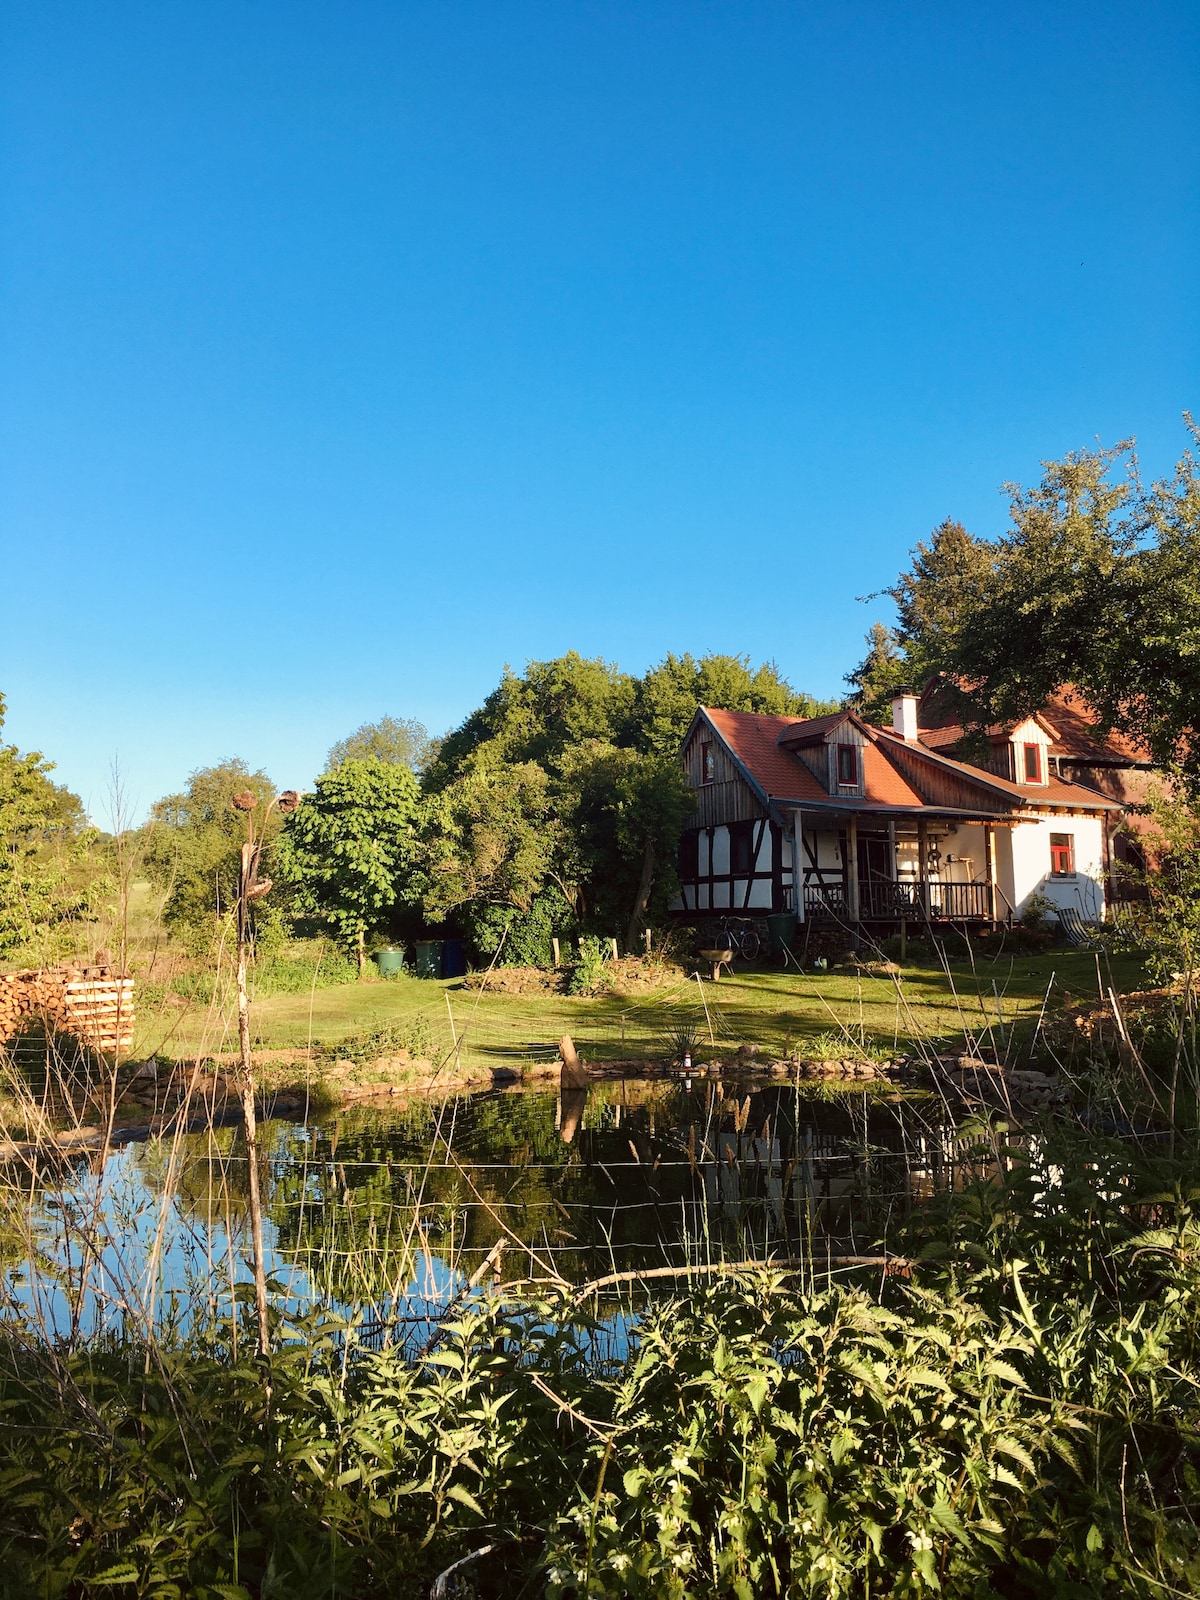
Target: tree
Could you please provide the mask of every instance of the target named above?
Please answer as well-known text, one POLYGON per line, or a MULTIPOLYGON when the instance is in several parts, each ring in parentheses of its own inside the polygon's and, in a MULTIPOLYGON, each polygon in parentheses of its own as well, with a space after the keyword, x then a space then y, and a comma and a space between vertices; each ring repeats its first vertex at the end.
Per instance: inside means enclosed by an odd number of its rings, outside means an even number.
POLYGON ((864 659, 845 680, 852 690, 848 704, 868 722, 886 725, 891 722, 891 707, 894 696, 903 690, 917 687, 914 678, 914 663, 899 648, 896 633, 881 622, 875 622, 866 636, 868 650, 864 659))
POLYGON ((691 801, 677 764, 678 747, 698 704, 797 715, 812 715, 828 707, 792 689, 770 663, 754 670, 745 657, 672 655, 639 680, 602 661, 571 652, 553 661, 529 663, 522 677, 509 670, 481 708, 443 742, 424 779, 434 801, 427 820, 429 866, 425 913, 433 918, 453 914, 472 932, 478 949, 493 948, 501 918, 512 934, 511 947, 533 947, 571 924, 636 939, 647 918, 662 913, 674 883, 673 859, 691 801))
POLYGON ((327 925, 342 945, 356 954, 361 975, 366 965, 366 934, 379 927, 395 905, 416 902, 420 891, 420 791, 412 771, 403 764, 370 759, 345 761, 317 779, 314 793, 303 798, 298 808, 284 820, 274 853, 279 877, 296 891, 296 909, 327 925))
POLYGON ((590 918, 598 927, 624 931, 627 947, 633 949, 649 919, 662 914, 677 885, 674 861, 682 828, 694 807, 695 799, 675 756, 649 754, 592 741, 573 752, 564 772, 559 801, 565 844, 562 873, 573 889, 580 919, 590 918))
MULTIPOLYGON (((154 806, 144 835, 146 867, 152 882, 165 893, 164 919, 170 927, 197 940, 208 940, 235 907, 244 825, 231 803, 235 795, 249 791, 264 805, 276 795, 275 785, 263 770, 253 772, 241 757, 193 771, 185 791, 161 799, 154 806)), ((280 818, 272 812, 268 825, 268 841, 278 832, 280 818)))
POLYGON ((625 740, 644 752, 675 756, 698 705, 730 710, 810 717, 837 709, 837 701, 819 701, 791 687, 771 662, 752 670, 748 657, 713 654, 697 659, 686 653, 680 656, 668 654, 663 662, 648 671, 638 684, 630 740, 625 740))
POLYGON ((1177 767, 1189 786, 1200 790, 1200 478, 1192 451, 1185 452, 1171 477, 1143 488, 1129 442, 1110 449, 1081 451, 1045 465, 1041 482, 1031 489, 1008 485, 1012 531, 994 543, 956 541, 957 561, 934 562, 920 545, 912 568, 890 592, 903 609, 899 634, 906 650, 958 679, 970 695, 971 719, 977 724, 1012 721, 1044 705, 1054 691, 1070 684, 1100 723, 1146 747, 1158 765, 1177 767))
MULTIPOLYGON (((99 834, 88 822, 80 798, 48 778, 55 765, 37 752, 21 753, 15 745, 0 744, 0 953, 40 942, 46 955, 59 949, 73 920, 92 918, 108 884, 98 846, 99 834)), ((0 730, 4 724, 5 698, 0 694, 0 730)))
POLYGON ((506 668, 500 684, 460 728, 446 736, 426 778, 431 789, 442 787, 469 767, 484 768, 533 762, 550 771, 560 766, 563 751, 587 739, 626 742, 636 689, 635 679, 599 659, 585 659, 574 651, 549 662, 530 662, 523 677, 506 668))
POLYGON ((333 746, 327 758, 327 770, 331 770, 350 760, 372 759, 377 761, 402 764, 418 774, 426 767, 437 749, 437 741, 432 739, 424 725, 413 719, 398 719, 386 715, 374 723, 364 723, 353 733, 333 746))
POLYGON ((426 839, 424 911, 436 921, 465 907, 492 907, 528 913, 538 893, 549 880, 560 835, 551 803, 549 778, 535 762, 492 768, 471 767, 431 798, 426 819, 426 839))

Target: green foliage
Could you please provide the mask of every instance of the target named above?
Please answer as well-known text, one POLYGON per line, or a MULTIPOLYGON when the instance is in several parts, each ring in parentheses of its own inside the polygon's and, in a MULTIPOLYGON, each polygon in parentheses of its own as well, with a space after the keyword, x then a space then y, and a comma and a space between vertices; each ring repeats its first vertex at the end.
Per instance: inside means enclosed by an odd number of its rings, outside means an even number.
POLYGON ((371 760, 349 760, 318 778, 314 790, 287 819, 276 848, 279 876, 295 890, 298 911, 327 926, 344 947, 356 951, 362 969, 366 932, 383 925, 394 905, 415 902, 418 894, 420 796, 415 776, 405 765, 371 760))
POLYGON ((641 751, 674 757, 699 705, 731 710, 810 717, 838 709, 837 701, 820 701, 794 690, 780 675, 773 662, 752 669, 748 657, 713 654, 697 659, 686 653, 678 657, 669 653, 662 663, 648 671, 638 684, 631 742, 641 751))
POLYGON ((1078 451, 1045 466, 1042 481, 1033 488, 1008 485, 1012 531, 995 543, 974 539, 956 524, 945 524, 915 550, 912 565, 889 591, 900 612, 896 635, 916 673, 945 672, 970 690, 969 713, 974 723, 1011 722, 1043 706, 1063 685, 1071 685, 1101 723, 1146 747, 1159 766, 1178 766, 1189 785, 1200 785, 1200 528, 1200 477, 1193 452, 1185 450, 1171 478, 1143 486, 1128 443, 1111 449, 1078 451))
POLYGON ((1149 978, 1163 984, 1182 974, 1189 978, 1200 972, 1200 816, 1193 802, 1181 794, 1171 794, 1159 785, 1147 797, 1147 834, 1143 841, 1154 863, 1152 870, 1137 874, 1145 900, 1125 906, 1115 926, 1118 940, 1143 958, 1149 978))
POLYGON ((315 1042, 314 1057, 322 1061, 347 1060, 357 1064, 365 1064, 406 1050, 414 1057, 436 1059, 440 1052, 438 1036, 428 1015, 419 1013, 399 1023, 385 1024, 375 1029, 365 1030, 333 1043, 315 1042))
POLYGON ((313 988, 324 989, 352 982, 358 977, 357 964, 336 947, 316 941, 298 941, 288 947, 265 954, 260 942, 251 971, 251 979, 255 995, 261 997, 277 994, 302 994, 310 992, 313 988))
POLYGON ((900 650, 895 631, 876 621, 866 635, 867 653, 862 662, 845 678, 852 691, 848 703, 866 720, 879 725, 890 726, 892 721, 892 702, 895 695, 903 691, 916 692, 920 687, 919 666, 900 650))
POLYGON ((430 919, 439 920, 462 907, 493 907, 528 912, 550 873, 558 831, 546 772, 533 762, 493 767, 472 766, 429 798, 426 815, 425 910, 430 919))
POLYGON ((600 939, 593 935, 582 935, 579 940, 577 954, 572 966, 569 982, 569 992, 578 995, 591 994, 598 988, 605 964, 605 955, 600 939))
POLYGON ((331 770, 350 760, 371 760, 402 764, 419 773, 428 765, 436 750, 437 744, 420 721, 383 716, 378 722, 363 724, 353 733, 333 746, 327 758, 327 769, 331 770))
POLYGON ((459 729, 447 735, 428 774, 430 788, 441 788, 469 766, 477 770, 493 770, 502 765, 521 766, 533 763, 550 771, 556 770, 564 752, 585 739, 625 743, 635 702, 636 680, 599 659, 586 660, 573 651, 550 662, 530 662, 521 678, 507 668, 499 686, 459 729))
POLYGON ((479 958, 487 965, 499 951, 499 965, 549 967, 553 960, 552 939, 556 937, 563 943, 573 936, 576 927, 573 909, 557 886, 552 884, 533 895, 527 911, 478 901, 466 907, 462 915, 464 926, 479 958))
POLYGON ((444 740, 425 777, 432 799, 428 830, 430 862, 425 911, 433 919, 453 913, 474 933, 481 952, 492 944, 502 911, 529 917, 534 900, 554 885, 570 905, 572 923, 602 931, 621 931, 632 946, 646 924, 660 918, 676 886, 674 864, 679 837, 693 802, 676 762, 679 744, 699 705, 804 715, 827 708, 791 689, 771 664, 753 670, 745 657, 672 655, 639 680, 609 664, 570 653, 554 661, 530 663, 522 677, 509 671, 478 712, 444 740))
POLYGON ((1200 1230, 1193 1209, 1198 1172, 1190 1165, 1062 1128, 1010 1149, 984 1126, 961 1159, 961 1182, 907 1224, 912 1279, 870 1271, 861 1283, 803 1283, 795 1273, 735 1270, 641 1305, 626 1352, 606 1356, 595 1316, 557 1290, 516 1301, 488 1293, 462 1305, 419 1356, 359 1346, 353 1318, 277 1319, 268 1406, 260 1367, 228 1324, 198 1325, 190 1342, 43 1346, 11 1324, 0 1342, 0 1458, 7 1583, 15 1594, 93 1595, 125 1582, 135 1594, 377 1596, 426 1593, 436 1572, 490 1544, 496 1553, 460 1571, 481 1597, 731 1597, 947 1596, 949 1600, 1122 1600, 1195 1593, 1200 1582, 1200 1230))
MULTIPOLYGON (((88 823, 80 799, 48 778, 54 765, 35 752, 21 754, 16 746, 0 744, 0 954, 31 946, 45 959, 70 943, 69 924, 93 918, 110 884, 96 831, 88 823)), ((3 729, 5 702, 0 694, 0 725, 3 729)))
MULTIPOLYGON (((224 918, 230 915, 236 903, 241 848, 246 838, 245 816, 230 805, 235 794, 248 791, 255 795, 261 810, 275 795, 275 786, 263 770, 252 772, 244 760, 235 758, 191 773, 186 791, 160 799, 152 808, 151 819, 143 831, 144 860, 149 879, 165 896, 163 915, 166 924, 199 950, 206 948, 224 918)), ((279 814, 271 811, 266 822, 268 842, 278 832, 279 814)))

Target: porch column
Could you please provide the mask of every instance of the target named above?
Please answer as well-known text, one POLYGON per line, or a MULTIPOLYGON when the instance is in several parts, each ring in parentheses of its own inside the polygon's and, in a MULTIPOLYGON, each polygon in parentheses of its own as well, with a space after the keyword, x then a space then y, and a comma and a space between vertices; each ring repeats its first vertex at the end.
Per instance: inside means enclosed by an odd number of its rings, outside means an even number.
POLYGON ((988 823, 984 828, 985 847, 987 862, 987 881, 989 892, 989 910, 993 932, 997 930, 999 926, 998 885, 996 835, 996 829, 988 823))
POLYGON ((798 808, 793 811, 792 860, 793 894, 793 908, 799 923, 805 921, 805 895, 804 891, 802 814, 798 808))
POLYGON ((852 814, 848 817, 846 830, 847 846, 846 878, 847 884, 847 909, 849 921, 857 923, 860 919, 860 904, 858 870, 858 832, 857 817, 852 814))
POLYGON ((918 896, 921 913, 927 922, 929 918, 928 875, 928 826, 925 818, 919 818, 917 825, 918 855, 918 896))

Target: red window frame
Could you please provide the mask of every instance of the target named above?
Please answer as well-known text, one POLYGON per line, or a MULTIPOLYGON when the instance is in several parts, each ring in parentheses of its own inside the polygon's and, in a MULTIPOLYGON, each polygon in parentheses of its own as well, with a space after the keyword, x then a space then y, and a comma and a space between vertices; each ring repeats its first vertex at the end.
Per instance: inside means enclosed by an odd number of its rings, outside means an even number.
POLYGON ((714 747, 711 742, 706 742, 701 745, 701 781, 706 784, 715 782, 715 766, 714 747))
POLYGON ((1053 876, 1071 876, 1075 874, 1073 839, 1073 835, 1051 833, 1050 841, 1051 872, 1053 876))
POLYGON ((837 748, 837 781, 839 787, 857 787, 859 783, 859 766, 858 747, 853 744, 838 743, 837 748))
POLYGON ((1041 783, 1043 779, 1041 748, 1037 742, 1023 744, 1024 782, 1029 783, 1041 783))

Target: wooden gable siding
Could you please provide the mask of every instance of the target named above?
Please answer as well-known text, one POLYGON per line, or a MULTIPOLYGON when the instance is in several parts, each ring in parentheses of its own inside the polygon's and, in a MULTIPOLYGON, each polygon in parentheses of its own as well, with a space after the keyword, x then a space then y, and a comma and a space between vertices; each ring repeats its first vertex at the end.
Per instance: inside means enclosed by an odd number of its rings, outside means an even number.
POLYGON ((711 729, 702 724, 684 749, 684 766, 689 784, 696 794, 696 809, 688 820, 688 826, 705 828, 736 821, 753 821, 767 816, 767 809, 743 777, 711 729), (714 782, 703 782, 703 746, 711 743, 714 772, 714 782))
POLYGON ((1012 809, 1012 803, 1000 794, 994 794, 974 784, 963 775, 922 758, 898 741, 888 740, 886 747, 888 757, 910 784, 923 798, 928 805, 993 814, 1004 814, 1012 809))

